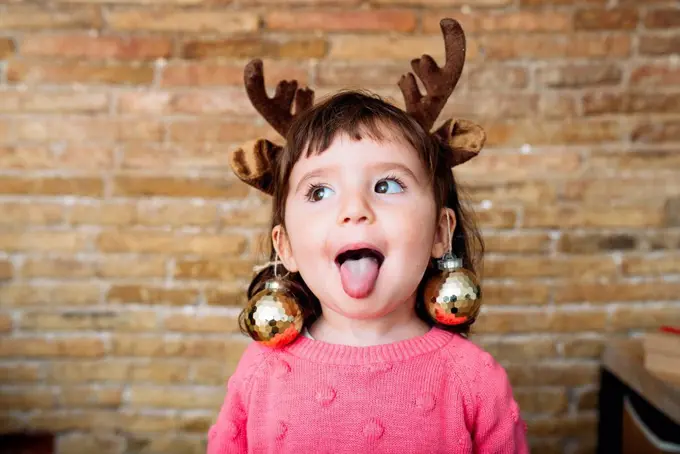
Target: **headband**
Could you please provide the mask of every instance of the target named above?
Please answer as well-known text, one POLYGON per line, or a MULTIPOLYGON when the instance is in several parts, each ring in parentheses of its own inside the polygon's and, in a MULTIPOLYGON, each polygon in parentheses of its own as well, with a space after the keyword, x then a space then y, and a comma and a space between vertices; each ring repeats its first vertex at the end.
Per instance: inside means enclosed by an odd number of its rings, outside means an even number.
MULTIPOLYGON (((465 119, 449 119, 433 132, 431 129, 456 86, 464 66, 466 47, 465 35, 459 23, 453 19, 445 18, 440 23, 445 45, 445 64, 441 69, 429 54, 410 61, 413 73, 409 72, 401 77, 398 84, 404 98, 406 111, 427 131, 441 143, 451 155, 452 167, 462 164, 477 155, 483 146, 486 139, 485 131, 478 125, 465 119), (413 72, 418 76, 426 90, 426 96, 421 95, 413 72)), ((273 99, 266 94, 262 60, 254 59, 247 64, 244 71, 244 82, 247 94, 252 104, 260 114, 281 136, 285 137, 294 119, 314 104, 314 92, 308 88, 299 88, 296 80, 278 82, 273 99)), ((269 195, 273 195, 273 164, 284 147, 261 138, 232 152, 229 163, 237 177, 247 184, 269 195)))

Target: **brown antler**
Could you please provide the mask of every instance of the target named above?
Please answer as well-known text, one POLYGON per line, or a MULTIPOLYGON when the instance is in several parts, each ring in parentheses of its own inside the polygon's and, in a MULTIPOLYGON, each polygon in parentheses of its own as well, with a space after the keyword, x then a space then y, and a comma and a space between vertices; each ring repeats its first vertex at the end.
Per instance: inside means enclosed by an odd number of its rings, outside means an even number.
POLYGON ((265 88, 262 60, 256 59, 248 63, 244 72, 244 81, 247 93, 252 104, 268 123, 280 134, 285 137, 290 126, 295 116, 313 105, 314 93, 311 89, 298 89, 298 81, 279 81, 273 98, 268 98, 265 88), (290 112, 295 101, 295 114, 290 112))
POLYGON ((444 38, 446 59, 444 68, 439 68, 431 56, 425 54, 420 58, 411 61, 412 69, 422 82, 427 92, 427 96, 422 96, 416 82, 414 75, 410 72, 402 76, 398 84, 403 94, 406 106, 406 111, 414 117, 426 131, 430 130, 454 89, 462 72, 465 59, 465 47, 466 43, 464 33, 459 23, 452 19, 442 19, 440 25, 444 38))

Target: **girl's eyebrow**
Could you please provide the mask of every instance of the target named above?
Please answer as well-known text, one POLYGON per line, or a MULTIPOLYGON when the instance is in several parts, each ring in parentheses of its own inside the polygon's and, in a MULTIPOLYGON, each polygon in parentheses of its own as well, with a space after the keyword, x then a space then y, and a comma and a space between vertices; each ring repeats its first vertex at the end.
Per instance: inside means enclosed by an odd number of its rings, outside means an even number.
MULTIPOLYGON (((395 162, 381 162, 373 164, 367 166, 369 169, 381 172, 392 170, 399 170, 407 175, 418 183, 421 183, 421 179, 417 177, 415 173, 407 166, 401 163, 395 162)), ((295 191, 297 193, 305 182, 313 178, 319 177, 337 172, 337 166, 333 166, 331 167, 326 167, 318 168, 307 173, 302 177, 296 186, 295 191)))

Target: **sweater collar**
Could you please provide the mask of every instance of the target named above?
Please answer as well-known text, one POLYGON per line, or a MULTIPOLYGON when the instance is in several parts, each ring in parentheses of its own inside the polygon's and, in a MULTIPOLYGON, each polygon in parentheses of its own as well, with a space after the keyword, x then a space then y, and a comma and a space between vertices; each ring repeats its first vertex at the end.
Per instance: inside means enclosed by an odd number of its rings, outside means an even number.
POLYGON ((423 335, 394 343, 363 347, 351 346, 336 344, 332 344, 302 336, 298 336, 295 341, 284 348, 286 352, 295 356, 321 363, 344 365, 367 365, 379 363, 404 361, 440 349, 457 335, 435 327, 423 335))

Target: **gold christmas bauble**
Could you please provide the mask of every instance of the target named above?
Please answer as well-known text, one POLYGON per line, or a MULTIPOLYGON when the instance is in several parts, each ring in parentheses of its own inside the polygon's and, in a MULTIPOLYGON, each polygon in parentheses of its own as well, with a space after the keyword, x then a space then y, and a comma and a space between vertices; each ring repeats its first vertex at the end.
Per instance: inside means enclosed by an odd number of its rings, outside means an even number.
POLYGON ((299 306, 293 297, 289 295, 282 283, 278 279, 265 282, 265 288, 253 296, 249 301, 246 310, 246 325, 248 330, 257 341, 272 347, 281 347, 290 343, 299 335, 302 330, 304 319, 299 306))
POLYGON ((476 318, 481 308, 481 289, 475 276, 468 270, 462 268, 460 259, 454 258, 444 261, 440 266, 442 273, 428 281, 424 290, 424 304, 431 317, 439 323, 447 325, 460 325, 476 318))

